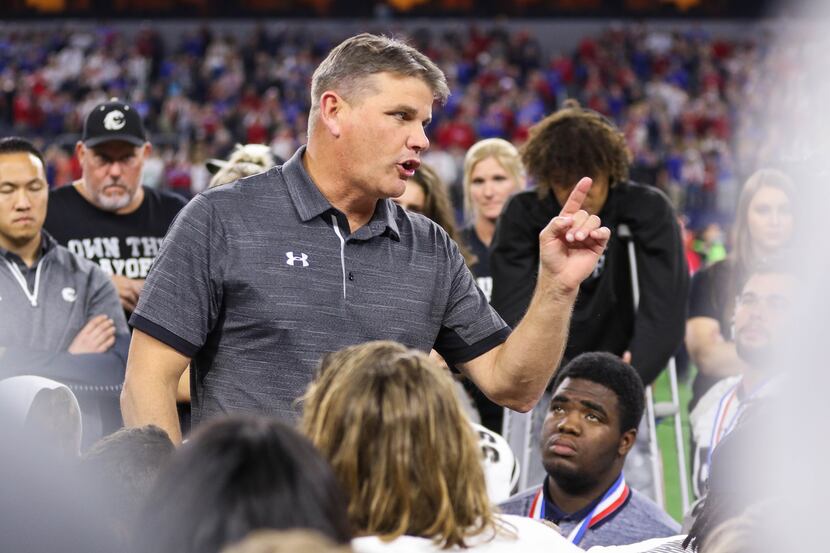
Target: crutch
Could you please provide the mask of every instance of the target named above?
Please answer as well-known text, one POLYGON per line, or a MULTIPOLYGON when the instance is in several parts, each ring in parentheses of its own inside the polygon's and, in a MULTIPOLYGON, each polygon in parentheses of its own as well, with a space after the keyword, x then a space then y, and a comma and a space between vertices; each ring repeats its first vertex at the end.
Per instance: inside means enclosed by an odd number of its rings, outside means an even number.
MULTIPOLYGON (((685 450, 682 427, 680 403, 675 360, 673 356, 668 363, 667 369, 671 392, 671 402, 654 403, 652 386, 646 387, 646 402, 647 420, 649 435, 649 445, 656 499, 661 508, 665 508, 664 485, 661 468, 660 455, 657 439, 656 422, 657 418, 673 417, 676 450, 678 459, 679 480, 681 500, 684 514, 689 508, 688 476, 685 459, 685 450)), ((622 224, 617 227, 617 235, 626 242, 627 246, 632 285, 633 302, 635 311, 638 309, 640 296, 636 252, 632 234, 628 225, 622 224)))
POLYGON ((516 456, 516 460, 520 468, 519 473, 518 488, 514 491, 519 492, 526 491, 529 487, 528 481, 531 463, 535 452, 533 446, 532 425, 533 409, 526 413, 521 413, 505 408, 502 427, 502 435, 505 439, 516 456))

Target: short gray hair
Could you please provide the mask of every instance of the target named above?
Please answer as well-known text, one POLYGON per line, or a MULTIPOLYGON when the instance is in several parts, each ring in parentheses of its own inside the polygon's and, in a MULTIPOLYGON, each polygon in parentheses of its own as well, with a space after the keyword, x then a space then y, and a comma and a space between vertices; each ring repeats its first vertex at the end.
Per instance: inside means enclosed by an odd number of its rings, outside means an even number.
POLYGON ((445 75, 441 69, 426 56, 403 41, 385 36, 363 33, 347 39, 334 48, 316 69, 312 77, 311 92, 311 107, 309 119, 309 131, 318 114, 322 94, 328 90, 334 90, 347 99, 360 93, 368 87, 367 77, 380 73, 390 73, 401 76, 421 78, 431 89, 435 99, 444 104, 450 94, 445 75))

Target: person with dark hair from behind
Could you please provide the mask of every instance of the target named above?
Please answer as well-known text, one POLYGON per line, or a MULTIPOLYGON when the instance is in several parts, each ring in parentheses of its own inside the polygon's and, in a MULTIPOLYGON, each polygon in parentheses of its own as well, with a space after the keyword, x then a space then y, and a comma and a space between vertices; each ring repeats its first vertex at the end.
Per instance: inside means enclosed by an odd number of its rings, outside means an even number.
POLYGON ((242 539, 254 530, 304 528, 318 531, 339 544, 347 544, 351 537, 346 511, 346 501, 329 466, 308 440, 289 427, 271 419, 248 416, 234 416, 202 425, 176 452, 159 476, 142 509, 134 536, 137 553, 218 553, 224 547, 242 539))
POLYGON ((554 530, 533 520, 496 513, 489 499, 482 464, 482 452, 474 438, 472 426, 460 408, 449 372, 422 353, 391 341, 374 341, 345 348, 325 357, 304 398, 302 428, 331 464, 349 499, 349 519, 358 537, 351 544, 357 553, 424 552, 463 548, 473 552, 574 552, 579 551, 554 530))
POLYGON ((118 399, 124 374, 129 336, 125 318, 114 286, 106 274, 91 262, 76 255, 57 243, 43 227, 47 211, 48 191, 42 154, 30 141, 16 137, 0 138, 0 378, 19 375, 40 375, 68 385, 76 395, 83 413, 84 443, 89 445, 107 432, 120 426, 118 399))
POLYGON ((504 512, 551 521, 558 525, 571 542, 583 548, 594 546, 624 545, 659 537, 672 536, 679 532, 680 526, 649 499, 627 485, 622 471, 626 456, 634 444, 644 408, 644 390, 641 380, 633 367, 610 353, 591 352, 579 355, 558 372, 553 384, 553 394, 541 433, 542 461, 547 475, 541 486, 522 493, 499 505, 504 512))
POLYGON ((93 487, 98 489, 105 507, 104 511, 108 525, 123 541, 125 548, 131 541, 131 533, 134 529, 139 511, 156 480, 158 473, 174 452, 174 446, 165 431, 155 426, 149 425, 144 427, 122 429, 96 442, 83 456, 81 462, 81 470, 93 487))

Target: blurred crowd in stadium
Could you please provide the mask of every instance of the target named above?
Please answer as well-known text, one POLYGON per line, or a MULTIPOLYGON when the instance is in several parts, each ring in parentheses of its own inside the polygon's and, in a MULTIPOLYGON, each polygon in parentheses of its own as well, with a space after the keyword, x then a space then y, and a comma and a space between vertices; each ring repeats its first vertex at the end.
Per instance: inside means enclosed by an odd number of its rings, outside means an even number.
POLYGON ((664 32, 643 26, 611 27, 564 52, 547 51, 532 33, 460 26, 456 31, 415 30, 407 43, 365 33, 350 38, 299 28, 273 35, 261 27, 246 37, 198 27, 171 42, 147 25, 128 37, 104 26, 95 31, 13 32, 0 36, 0 337, 0 442, 24 444, 0 459, 0 471, 20 474, 0 488, 0 533, 12 551, 42 551, 69 535, 68 551, 240 552, 245 551, 590 551, 744 552, 741 535, 763 540, 770 495, 745 480, 742 470, 782 379, 773 353, 790 321, 796 280, 786 263, 799 229, 794 179, 774 165, 776 144, 752 117, 766 108, 756 68, 787 62, 750 40, 714 38, 699 30, 664 32), (688 355, 698 370, 691 414, 694 504, 680 525, 659 506, 660 462, 649 465, 655 405, 645 389, 688 355), (19 529, 34 516, 44 521, 43 533, 19 529), (79 492, 89 499, 87 510, 66 507, 79 492), (298 529, 315 535, 257 534, 298 529))
MULTIPOLYGON (((574 51, 546 52, 531 33, 465 28, 446 33, 423 30, 412 33, 413 43, 435 60, 448 76, 453 96, 428 128, 432 146, 426 158, 451 187, 460 183, 462 155, 477 139, 501 136, 519 145, 526 139, 528 128, 570 96, 611 118, 623 131, 633 156, 632 178, 664 189, 696 231, 713 222, 722 223, 733 209, 740 180, 752 172, 757 149, 734 149, 732 141, 742 129, 737 107, 744 107, 753 72, 764 52, 755 41, 715 39, 702 32, 667 32, 627 26, 609 29, 598 36, 586 36, 574 51)), ((49 186, 61 186, 77 178, 81 170, 70 154, 86 113, 94 105, 112 96, 132 102, 145 118, 156 148, 144 171, 147 186, 171 189, 188 197, 206 188, 209 178, 203 163, 210 158, 224 158, 236 143, 268 143, 276 156, 284 160, 305 140, 309 77, 323 54, 343 37, 310 32, 303 28, 277 34, 260 29, 243 39, 206 27, 182 36, 170 45, 148 26, 130 38, 104 26, 95 32, 10 32, 0 39, 0 119, 3 131, 38 138, 47 149, 49 186)))

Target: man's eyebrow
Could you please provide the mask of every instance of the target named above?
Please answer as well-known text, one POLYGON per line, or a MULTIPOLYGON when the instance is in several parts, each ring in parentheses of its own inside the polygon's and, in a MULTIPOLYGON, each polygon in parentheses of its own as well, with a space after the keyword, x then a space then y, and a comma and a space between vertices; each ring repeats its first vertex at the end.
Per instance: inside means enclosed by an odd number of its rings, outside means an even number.
POLYGON ((581 400, 580 403, 584 406, 601 414, 605 417, 608 417, 606 410, 599 404, 589 400, 581 400))
POLYGON ((558 394, 551 398, 551 403, 567 403, 571 400, 568 397, 562 394, 558 394))

